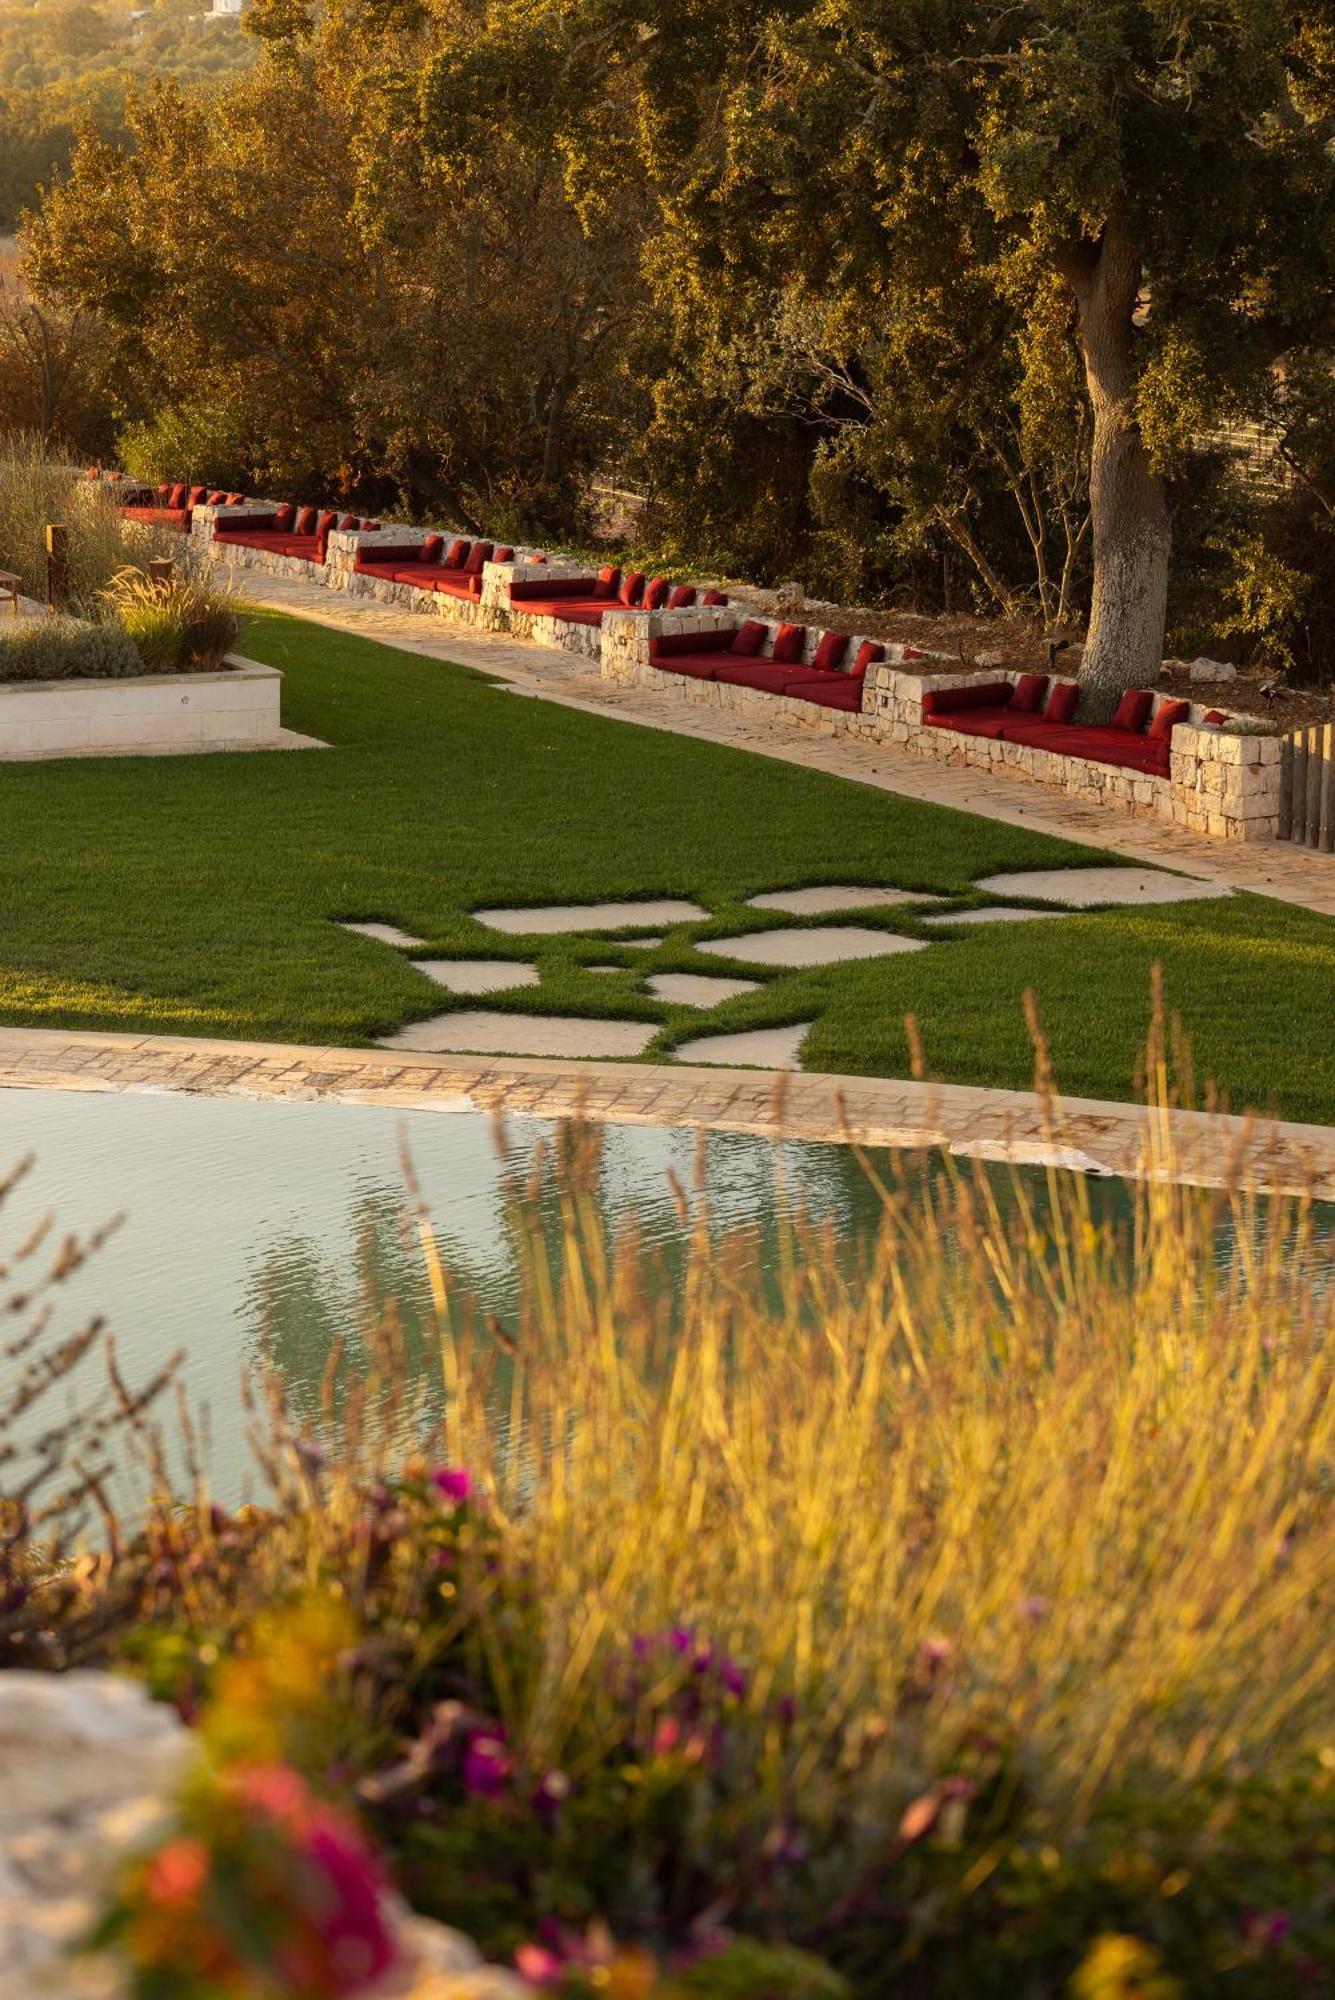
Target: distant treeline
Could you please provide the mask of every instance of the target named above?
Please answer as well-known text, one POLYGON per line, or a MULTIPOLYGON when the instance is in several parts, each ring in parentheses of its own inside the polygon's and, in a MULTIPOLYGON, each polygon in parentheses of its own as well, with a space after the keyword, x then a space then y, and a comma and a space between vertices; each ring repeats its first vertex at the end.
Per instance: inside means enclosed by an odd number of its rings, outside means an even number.
POLYGON ((60 0, 60 4, 12 4, 0 4, 0 233, 11 227, 69 160, 80 125, 87 123, 109 138, 123 135, 126 94, 160 74, 177 74, 199 84, 234 73, 254 61, 255 43, 234 22, 205 20, 198 0, 153 0, 144 10, 108 0, 101 6, 81 0, 60 0))

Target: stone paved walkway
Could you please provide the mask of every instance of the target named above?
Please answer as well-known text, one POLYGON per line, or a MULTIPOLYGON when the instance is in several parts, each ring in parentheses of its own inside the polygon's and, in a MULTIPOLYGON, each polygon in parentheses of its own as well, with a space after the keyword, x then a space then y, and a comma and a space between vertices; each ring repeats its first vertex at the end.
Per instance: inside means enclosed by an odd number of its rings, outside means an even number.
POLYGON ((503 635, 453 628, 437 618, 253 569, 240 578, 240 587, 252 601, 412 652, 469 666, 496 677, 517 693, 687 736, 722 743, 868 784, 906 797, 965 811, 1198 876, 1235 890, 1249 890, 1335 917, 1335 859, 1283 843, 1227 844, 1108 812, 1088 803, 965 768, 951 768, 891 746, 845 738, 822 738, 770 718, 745 718, 679 701, 668 686, 662 692, 604 682, 586 659, 503 635))
POLYGON ((477 1110, 558 1118, 581 1115, 611 1123, 703 1128, 819 1142, 850 1141, 869 1146, 934 1147, 972 1158, 1059 1159, 1132 1177, 1153 1173, 1212 1187, 1241 1179, 1259 1190, 1305 1192, 1335 1201, 1335 1129, 1293 1124, 1263 1124, 1196 1113, 1151 1114, 1141 1107, 1070 1098, 1054 1108, 1032 1093, 806 1074, 775 1077, 753 1071, 493 1057, 435 1056, 215 1040, 4 1028, 0 1030, 0 1086, 97 1091, 167 1091, 275 1099, 317 1099, 446 1112, 477 1110))

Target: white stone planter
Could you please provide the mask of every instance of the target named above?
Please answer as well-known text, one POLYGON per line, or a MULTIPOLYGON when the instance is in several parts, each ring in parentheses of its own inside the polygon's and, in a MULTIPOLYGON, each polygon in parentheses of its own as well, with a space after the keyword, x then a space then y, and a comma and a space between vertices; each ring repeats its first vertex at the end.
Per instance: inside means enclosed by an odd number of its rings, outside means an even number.
POLYGON ((228 667, 219 672, 146 676, 139 678, 0 683, 0 761, 108 754, 163 754, 257 748, 280 743, 282 674, 273 668, 231 654, 228 667))

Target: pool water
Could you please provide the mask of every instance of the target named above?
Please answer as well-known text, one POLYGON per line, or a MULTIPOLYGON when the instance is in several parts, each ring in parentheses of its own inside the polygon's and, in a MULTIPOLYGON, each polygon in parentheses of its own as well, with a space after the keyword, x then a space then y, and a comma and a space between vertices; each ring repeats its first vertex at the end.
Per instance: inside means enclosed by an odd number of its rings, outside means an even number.
MULTIPOLYGON (((53 1329, 64 1334, 96 1312, 110 1325, 122 1374, 132 1387, 146 1380, 180 1349, 191 1407, 202 1414, 214 1492, 230 1504, 262 1490, 248 1444, 242 1381, 266 1366, 280 1371, 293 1409, 318 1427, 329 1356, 342 1341, 355 1353, 360 1333, 389 1297, 396 1300, 408 1335, 427 1317, 426 1269, 409 1231, 405 1149, 448 1268, 503 1325, 515 1311, 518 1281, 511 1213, 514 1181, 526 1181, 533 1148, 557 1136, 549 1120, 507 1120, 503 1156, 494 1122, 483 1113, 410 1111, 330 1103, 132 1094, 0 1090, 0 1175, 29 1153, 35 1164, 0 1208, 0 1263, 48 1213, 63 1233, 89 1234, 118 1214, 124 1220, 97 1254, 61 1288, 53 1329)), ((855 1154, 845 1147, 667 1128, 606 1126, 597 1171, 597 1200, 611 1231, 633 1224, 670 1286, 701 1202, 716 1234, 741 1232, 737 1253, 760 1287, 774 1284, 785 1218, 796 1210, 830 1228, 836 1256, 852 1271, 879 1222, 880 1198, 855 1154)), ((550 1167, 531 1195, 538 1225, 556 1228, 556 1179, 550 1167)), ((1095 1186, 1100 1216, 1129 1215, 1130 1192, 1116 1181, 1095 1186)), ((409 1365, 426 1369, 428 1345, 408 1339, 409 1365)), ((1335 1242, 1334 1211, 1325 1220, 1326 1244, 1335 1242)))

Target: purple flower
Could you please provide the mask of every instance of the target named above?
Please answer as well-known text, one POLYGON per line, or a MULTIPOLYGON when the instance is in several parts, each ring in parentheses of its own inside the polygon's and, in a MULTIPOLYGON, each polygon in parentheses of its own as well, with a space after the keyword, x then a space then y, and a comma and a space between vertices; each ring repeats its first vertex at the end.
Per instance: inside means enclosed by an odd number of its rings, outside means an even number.
POLYGON ((1244 1941, 1265 1950, 1278 1946, 1284 1941, 1292 1927, 1292 1919, 1286 1911, 1257 1912, 1245 1911, 1241 1920, 1241 1928, 1244 1941))
POLYGON ((717 1669, 719 1679, 726 1691, 740 1699, 745 1695, 748 1683, 744 1670, 729 1658, 725 1657, 719 1661, 717 1669))
POLYGON ((469 1738, 464 1753, 462 1771, 464 1786, 470 1797, 494 1798, 503 1794, 508 1787, 514 1768, 507 1747, 499 1734, 480 1731, 469 1738))
POLYGON ((431 1483, 442 1497, 456 1504, 462 1504, 472 1496, 474 1488, 471 1474, 466 1469, 451 1467, 439 1467, 431 1475, 431 1483))

